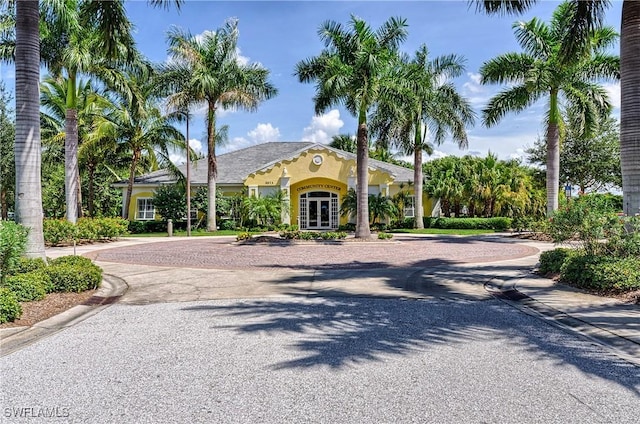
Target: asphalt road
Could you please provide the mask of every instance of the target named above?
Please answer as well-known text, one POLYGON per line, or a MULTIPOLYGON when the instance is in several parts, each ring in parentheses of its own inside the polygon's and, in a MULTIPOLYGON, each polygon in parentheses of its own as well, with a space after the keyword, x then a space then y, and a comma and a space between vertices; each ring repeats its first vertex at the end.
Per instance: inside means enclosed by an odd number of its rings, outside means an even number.
POLYGON ((414 300, 344 297, 340 298, 284 298, 227 300, 139 305, 116 304, 85 321, 0 359, 1 422, 184 423, 402 423, 406 422, 463 423, 637 423, 640 412, 640 368, 619 359, 604 348, 527 315, 496 300, 414 300), (33 417, 39 415, 59 415, 53 418, 33 417))

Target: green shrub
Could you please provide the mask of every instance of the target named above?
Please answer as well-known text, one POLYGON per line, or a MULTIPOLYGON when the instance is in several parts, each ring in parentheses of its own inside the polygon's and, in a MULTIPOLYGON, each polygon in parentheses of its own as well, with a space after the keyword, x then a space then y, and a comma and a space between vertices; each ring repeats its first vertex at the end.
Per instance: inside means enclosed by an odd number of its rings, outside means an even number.
POLYGON ((134 234, 140 234, 145 233, 146 229, 145 222, 143 221, 128 221, 128 229, 129 233, 134 234))
POLYGON ((13 275, 8 277, 3 285, 3 287, 7 288, 13 292, 19 302, 26 302, 40 300, 44 298, 51 287, 51 281, 47 273, 43 269, 22 274, 13 275))
POLYGON ((540 266, 539 270, 541 274, 554 273, 559 273, 564 262, 565 262, 566 258, 575 253, 575 251, 570 249, 564 248, 557 248, 552 250, 543 252, 540 256, 540 266))
POLYGON ((46 262, 41 258, 32 258, 20 257, 17 264, 13 269, 12 272, 14 274, 26 273, 43 269, 47 266, 46 262))
POLYGON ((389 233, 379 232, 377 237, 381 240, 391 239, 393 236, 393 234, 389 233))
POLYGON ((636 290, 640 290, 640 258, 634 257, 628 257, 626 258, 610 258, 593 267, 594 282, 605 290, 611 290, 617 292, 636 290))
POLYGON ((586 254, 572 255, 567 258, 561 269, 560 280, 563 282, 574 285, 581 288, 612 292, 617 292, 640 289, 640 258, 635 257, 621 258, 617 258, 609 256, 598 256, 586 254))
POLYGON ((56 246, 65 243, 71 242, 77 237, 76 228, 72 223, 64 219, 45 219, 43 222, 43 231, 45 243, 52 246, 56 246))
POLYGON ((340 225, 338 228, 338 230, 343 231, 348 231, 352 232, 355 231, 356 227, 356 224, 354 223, 346 223, 348 224, 340 225))
POLYGON ((281 238, 286 239, 292 240, 293 239, 299 239, 300 237, 300 231, 290 231, 284 230, 286 231, 281 231, 279 234, 281 238))
POLYGON ((431 227, 433 228, 448 229, 490 229, 503 231, 511 228, 512 219, 504 217, 484 218, 450 218, 440 217, 430 221, 431 227))
POLYGON ((592 255, 606 252, 606 245, 601 241, 612 232, 618 232, 617 228, 621 226, 619 218, 607 208, 606 204, 601 204, 601 198, 584 196, 586 198, 570 202, 567 206, 556 211, 550 221, 548 234, 556 244, 571 240, 577 240, 588 255, 592 255))
POLYGON ((529 231, 535 231, 534 228, 537 220, 533 217, 529 216, 520 216, 513 218, 511 226, 513 230, 518 232, 529 231))
POLYGON ((19 259, 24 252, 26 248, 28 229, 25 227, 12 221, 0 221, 0 283, 2 283, 6 277, 18 263, 19 259))
POLYGON ((237 228, 237 224, 236 221, 232 220, 225 220, 221 222, 220 227, 221 230, 234 230, 237 228))
POLYGON ((102 279, 102 269, 96 265, 92 263, 90 259, 79 256, 64 256, 50 261, 50 265, 45 269, 50 278, 54 291, 61 292, 80 292, 94 289, 100 286, 102 279))
POLYGON ((626 257, 640 257, 640 217, 625 217, 620 219, 618 225, 614 225, 607 229, 607 250, 615 256, 623 258, 626 257))
POLYGON ((15 295, 10 289, 0 287, 0 324, 8 322, 13 322, 21 316, 22 312, 22 308, 15 295))
POLYGON ((128 221, 121 218, 101 218, 99 222, 100 228, 100 233, 101 237, 109 239, 116 238, 123 236, 128 234, 128 221))
POLYGON ((78 240, 94 241, 99 239, 100 226, 96 220, 89 218, 81 218, 77 220, 76 229, 76 236, 78 240))
POLYGON ((344 232, 337 231, 339 232, 321 232, 319 235, 321 239, 326 240, 335 240, 342 239, 346 238, 347 234, 344 232))
POLYGON ((304 232, 300 232, 300 237, 298 237, 302 240, 314 240, 318 238, 319 237, 319 233, 318 232, 308 231, 302 231, 304 232))
POLYGON ((241 232, 236 236, 236 240, 238 241, 242 241, 249 240, 252 238, 251 234, 248 232, 241 232))

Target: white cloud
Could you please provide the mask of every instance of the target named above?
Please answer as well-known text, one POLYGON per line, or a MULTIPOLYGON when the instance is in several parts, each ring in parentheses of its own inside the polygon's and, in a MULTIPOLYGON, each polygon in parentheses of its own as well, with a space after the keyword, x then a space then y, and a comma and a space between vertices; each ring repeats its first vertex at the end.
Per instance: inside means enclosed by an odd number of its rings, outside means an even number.
POLYGON ((206 30, 194 36, 196 42, 201 43, 204 41, 205 37, 211 37, 215 36, 216 32, 214 31, 208 30, 206 30))
POLYGON ((247 134, 251 140, 253 140, 256 144, 263 143, 269 141, 275 141, 279 138, 280 134, 279 129, 274 127, 269 123, 264 124, 260 122, 255 129, 248 132, 247 134))
MULTIPOLYGON (((173 152, 175 153, 170 153, 169 157, 170 161, 177 165, 181 165, 186 163, 186 154, 183 152, 173 152)), ((202 153, 203 144, 199 139, 190 138, 189 141, 189 146, 194 150, 197 155, 202 153)))
POLYGON ((181 164, 185 162, 185 157, 179 154, 170 154, 169 157, 170 161, 175 164, 177 165, 181 164))
POLYGON ((303 133, 302 140, 318 143, 328 144, 333 136, 339 134, 340 128, 343 128, 344 123, 340 118, 340 113, 336 108, 324 114, 313 117, 309 126, 304 128, 303 133))
POLYGON ((235 137, 220 151, 225 152, 234 151, 254 145, 269 142, 278 141, 280 134, 278 127, 273 127, 271 123, 259 123, 256 128, 248 132, 246 137, 235 137))
POLYGON ((239 65, 243 66, 249 64, 250 60, 250 58, 242 55, 241 53, 241 49, 238 47, 236 49, 236 60, 239 65))
POLYGON ((524 148, 517 148, 516 151, 510 154, 509 155, 509 159, 516 159, 524 161, 525 159, 526 154, 524 150, 524 148))
POLYGON ((202 151, 203 144, 200 140, 191 138, 190 140, 189 138, 189 146, 197 153, 203 152, 202 151))
POLYGON ((479 74, 471 73, 467 73, 467 77, 468 76, 470 81, 468 81, 463 84, 463 88, 467 90, 468 92, 473 93, 479 93, 483 91, 483 88, 480 83, 481 79, 481 75, 479 74))
POLYGON ((462 86, 462 93, 467 99, 473 107, 484 107, 493 94, 489 88, 480 84, 481 74, 467 73, 468 79, 462 86))
POLYGON ((621 99, 620 86, 619 82, 615 83, 607 83, 603 84, 603 86, 607 92, 609 96, 611 103, 615 109, 619 109, 621 104, 621 99))

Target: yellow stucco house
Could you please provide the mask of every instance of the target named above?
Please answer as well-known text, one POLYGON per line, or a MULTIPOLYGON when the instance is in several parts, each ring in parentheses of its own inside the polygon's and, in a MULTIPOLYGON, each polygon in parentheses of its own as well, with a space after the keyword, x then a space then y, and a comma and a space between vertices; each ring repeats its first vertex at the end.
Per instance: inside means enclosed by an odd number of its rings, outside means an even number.
MULTIPOLYGON (((283 222, 298 225, 300 229, 330 230, 348 222, 349 218, 340 216, 339 210, 343 197, 349 189, 356 187, 356 155, 321 144, 309 142, 270 142, 252 146, 218 156, 218 172, 217 185, 224 195, 232 195, 246 189, 248 194, 264 196, 282 190, 290 205, 290 212, 283 216, 283 222)), ((135 178, 130 206, 129 217, 136 220, 149 220, 158 219, 152 201, 154 190, 161 185, 175 183, 175 178, 166 170, 160 170, 135 178)), ((369 159, 369 173, 368 190, 370 194, 392 196, 404 186, 404 190, 412 191, 408 183, 413 181, 413 170, 377 160, 369 159)), ((192 187, 206 186, 207 168, 206 158, 193 163, 191 170, 192 187)), ((423 195, 421 203, 426 216, 431 216, 434 204, 428 197, 423 195)), ((406 217, 414 217, 414 207, 410 204, 404 211, 406 217)), ((126 196, 126 181, 114 185, 120 187, 126 196)), ((186 170, 183 164, 179 170, 184 174, 186 170)))

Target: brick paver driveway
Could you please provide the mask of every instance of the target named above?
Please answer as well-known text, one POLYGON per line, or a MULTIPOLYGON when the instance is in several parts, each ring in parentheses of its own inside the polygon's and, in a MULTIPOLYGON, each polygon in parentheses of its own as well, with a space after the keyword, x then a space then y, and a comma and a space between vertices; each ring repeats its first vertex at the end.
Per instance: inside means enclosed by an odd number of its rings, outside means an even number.
POLYGON ((120 302, 134 304, 240 298, 254 298, 280 296, 320 296, 324 297, 367 296, 429 298, 461 298, 478 300, 491 297, 482 285, 499 272, 492 264, 499 261, 536 255, 539 250, 521 242, 500 237, 430 237, 400 236, 389 242, 368 242, 320 243, 310 242, 236 243, 232 238, 195 238, 139 244, 96 251, 89 254, 108 274, 124 279, 130 287, 120 302))
POLYGON ((395 236, 392 242, 364 242, 324 243, 311 242, 237 243, 227 238, 192 239, 107 249, 91 254, 92 258, 99 261, 158 266, 227 269, 296 269, 300 270, 319 269, 357 269, 411 267, 422 267, 450 263, 475 263, 513 259, 536 254, 538 249, 504 238, 435 237, 395 236))

